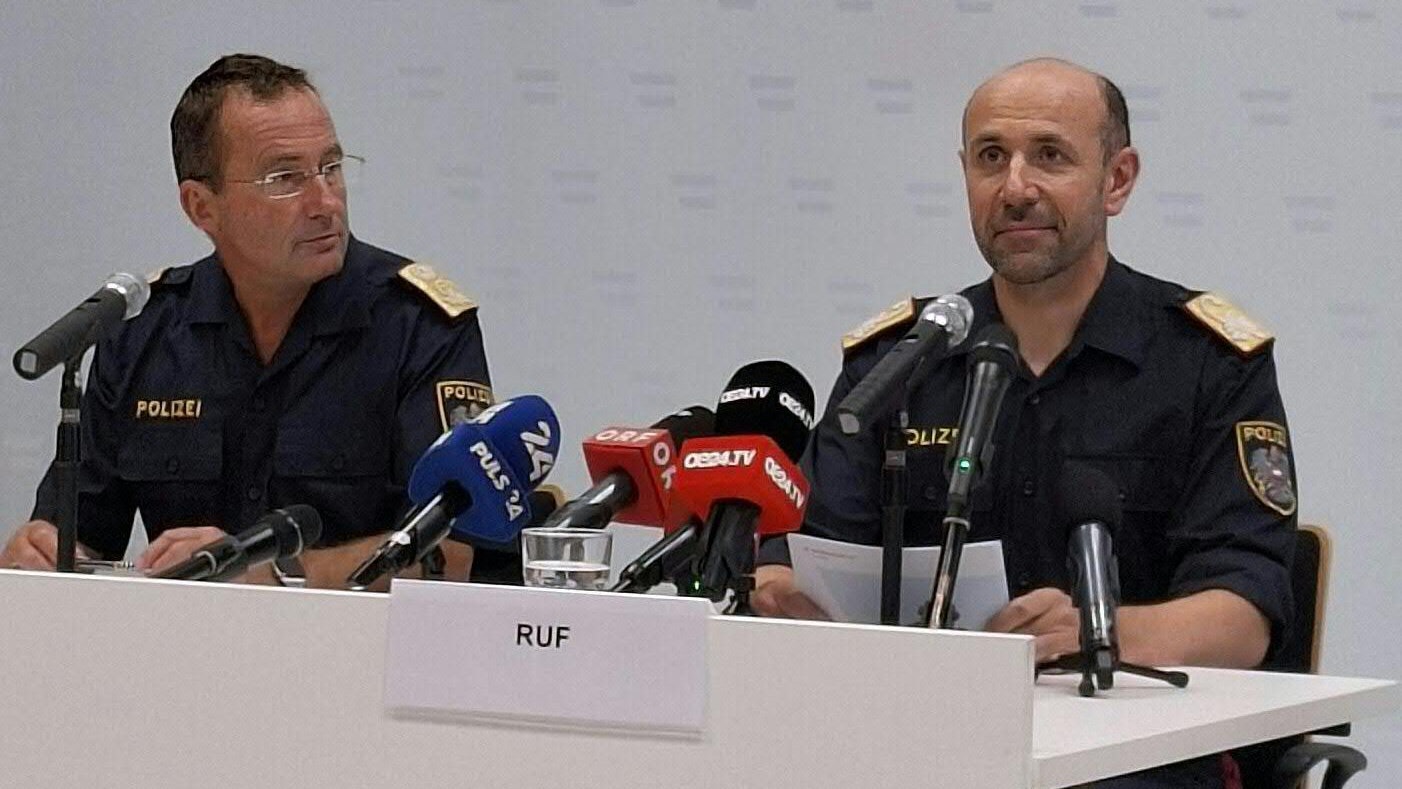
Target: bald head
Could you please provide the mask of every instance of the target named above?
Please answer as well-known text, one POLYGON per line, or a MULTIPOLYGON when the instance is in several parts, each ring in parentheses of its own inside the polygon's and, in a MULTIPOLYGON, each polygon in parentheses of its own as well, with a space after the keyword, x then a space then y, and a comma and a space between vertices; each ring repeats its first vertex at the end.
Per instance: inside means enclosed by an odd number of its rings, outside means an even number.
POLYGON ((1098 104, 1101 109, 1100 130, 1103 157, 1107 162, 1111 156, 1131 143, 1127 108, 1122 92, 1111 80, 1080 65, 1059 58, 1043 57, 1019 62, 995 74, 975 89, 964 109, 961 139, 967 146, 968 138, 968 121, 970 108, 983 97, 1003 87, 1037 85, 1039 89, 1075 93, 1093 92, 1099 96, 1098 104))

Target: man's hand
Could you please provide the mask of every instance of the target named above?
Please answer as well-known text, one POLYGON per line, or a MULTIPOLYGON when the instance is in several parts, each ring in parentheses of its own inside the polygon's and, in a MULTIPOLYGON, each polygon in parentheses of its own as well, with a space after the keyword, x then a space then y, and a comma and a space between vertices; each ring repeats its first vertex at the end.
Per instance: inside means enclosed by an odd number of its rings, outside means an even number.
POLYGON ((148 575, 158 573, 191 557, 197 549, 228 536, 222 529, 212 526, 182 527, 169 529, 161 533, 138 558, 135 564, 136 569, 148 575))
POLYGON ((989 632, 1015 633, 1035 636, 1036 659, 1038 663, 1047 662, 1079 650, 1079 614, 1067 593, 1052 587, 1043 587, 1032 591, 1011 601, 988 621, 985 627, 989 632))
MULTIPOLYGON (((57 529, 52 523, 42 520, 33 520, 20 526, 0 553, 0 568, 51 571, 56 569, 58 536, 57 529)), ((76 556, 80 559, 91 558, 90 553, 80 544, 76 549, 76 556)))
POLYGON ((756 587, 751 596, 751 604, 755 612, 763 616, 820 620, 830 620, 830 616, 796 588, 791 567, 780 565, 764 565, 755 570, 756 587))

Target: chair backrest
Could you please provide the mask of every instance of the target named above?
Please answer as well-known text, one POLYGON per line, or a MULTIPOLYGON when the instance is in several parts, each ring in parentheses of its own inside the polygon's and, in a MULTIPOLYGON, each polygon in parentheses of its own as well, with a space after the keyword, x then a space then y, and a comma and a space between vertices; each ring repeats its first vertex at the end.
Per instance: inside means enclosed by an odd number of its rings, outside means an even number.
MULTIPOLYGON (((1331 559, 1331 540, 1326 528, 1315 525, 1301 525, 1297 530, 1291 576, 1293 603, 1292 623, 1284 634, 1276 651, 1262 668, 1268 670, 1309 673, 1318 671, 1324 624, 1324 614, 1331 559)), ((1274 789, 1273 780, 1275 765, 1288 749, 1303 740, 1302 735, 1265 742, 1233 751, 1233 755, 1239 767, 1244 789, 1274 789)))
POLYGON ((1332 554, 1332 545, 1328 531, 1321 525, 1301 525, 1296 532, 1295 555, 1291 573, 1294 608, 1293 622, 1283 641, 1281 648, 1269 666, 1274 669, 1315 673, 1319 670, 1324 627, 1324 615, 1332 554))

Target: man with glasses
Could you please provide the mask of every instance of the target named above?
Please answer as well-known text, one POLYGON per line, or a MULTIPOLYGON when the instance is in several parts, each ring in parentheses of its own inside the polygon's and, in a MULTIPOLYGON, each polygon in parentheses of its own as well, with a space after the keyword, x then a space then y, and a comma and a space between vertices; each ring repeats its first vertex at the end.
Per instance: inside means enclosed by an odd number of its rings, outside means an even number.
MULTIPOLYGON (((419 454, 452 423, 492 401, 476 305, 430 268, 361 242, 348 231, 347 187, 364 160, 344 152, 329 114, 305 72, 256 55, 230 55, 217 60, 185 89, 170 122, 181 205, 188 217, 214 244, 212 256, 153 276, 151 302, 120 333, 101 342, 92 364, 83 410, 79 551, 92 557, 119 558, 127 546, 134 512, 139 509, 151 542, 136 566, 152 573, 179 562, 204 544, 244 529, 270 509, 291 504, 311 504, 323 517, 322 547, 302 555, 310 584, 336 587, 373 550, 406 507, 406 480, 419 454)), ((41 484, 32 521, 20 527, 0 556, 0 566, 52 570, 56 560, 55 493, 51 472, 41 484)), ((472 556, 471 546, 451 542, 444 545, 448 577, 464 577, 472 556)), ((250 580, 273 580, 272 568, 251 574, 250 580)))

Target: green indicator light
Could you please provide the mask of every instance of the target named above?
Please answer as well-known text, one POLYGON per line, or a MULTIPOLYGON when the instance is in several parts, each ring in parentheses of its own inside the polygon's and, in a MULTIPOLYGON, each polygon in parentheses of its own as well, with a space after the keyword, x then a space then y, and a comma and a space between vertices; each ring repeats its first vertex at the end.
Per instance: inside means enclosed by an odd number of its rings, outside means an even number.
POLYGON ((968 473, 971 469, 971 461, 967 458, 960 458, 957 463, 958 471, 962 473, 968 473))

